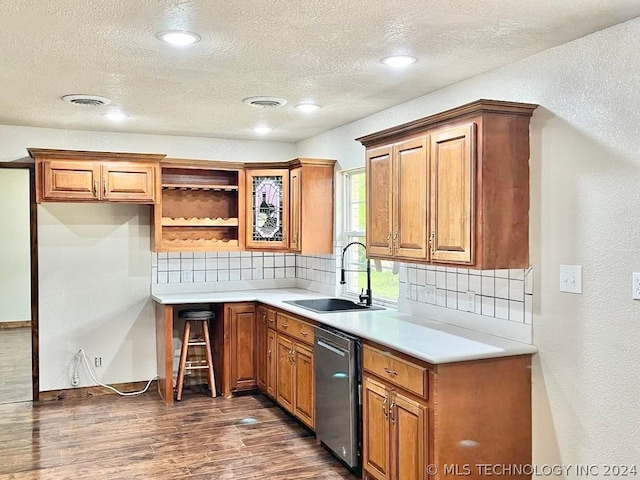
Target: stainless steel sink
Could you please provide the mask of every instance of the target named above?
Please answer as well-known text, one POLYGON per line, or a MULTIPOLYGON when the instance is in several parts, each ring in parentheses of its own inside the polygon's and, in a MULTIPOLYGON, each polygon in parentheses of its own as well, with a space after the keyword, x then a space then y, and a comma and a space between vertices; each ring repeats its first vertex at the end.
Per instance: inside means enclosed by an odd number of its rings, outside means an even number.
POLYGON ((383 310, 383 307, 362 305, 349 300, 338 298, 321 298, 319 299, 307 299, 301 300, 283 301, 286 303, 319 313, 344 312, 370 310, 383 310))

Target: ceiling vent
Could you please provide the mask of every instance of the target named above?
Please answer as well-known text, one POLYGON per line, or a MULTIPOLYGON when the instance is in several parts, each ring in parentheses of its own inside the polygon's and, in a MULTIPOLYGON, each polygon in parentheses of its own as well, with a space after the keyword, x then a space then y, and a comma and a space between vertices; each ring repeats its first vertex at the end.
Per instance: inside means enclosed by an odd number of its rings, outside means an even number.
POLYGON ((257 107, 269 108, 283 106, 288 102, 284 99, 275 97, 257 96, 254 97, 250 97, 243 99, 243 103, 250 106, 257 107))
POLYGON ((80 94, 75 94, 71 95, 66 95, 62 97, 62 100, 75 105, 89 106, 94 107, 107 105, 111 103, 111 100, 105 97, 98 96, 94 95, 80 94))

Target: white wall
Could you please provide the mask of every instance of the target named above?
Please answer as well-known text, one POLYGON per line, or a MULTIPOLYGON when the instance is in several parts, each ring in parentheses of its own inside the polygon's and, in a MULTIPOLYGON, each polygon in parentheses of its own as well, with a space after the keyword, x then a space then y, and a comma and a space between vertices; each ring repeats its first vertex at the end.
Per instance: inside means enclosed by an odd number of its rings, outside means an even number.
POLYGON ((344 168, 363 164, 364 150, 353 138, 482 98, 540 103, 531 123, 531 263, 535 266, 533 340, 539 349, 533 370, 534 394, 534 459, 537 464, 600 464, 607 463, 640 464, 640 376, 640 301, 631 300, 631 272, 640 270, 640 118, 640 19, 635 19, 489 73, 468 80, 299 143, 298 155, 337 158, 344 168), (583 265, 583 295, 559 293, 559 263, 583 265))
POLYGON ((0 303, 0 322, 27 321, 31 319, 30 274, 30 219, 29 174, 28 170, 0 169, 0 303))
MULTIPOLYGON (((153 308, 149 299, 151 280, 150 221, 151 207, 115 204, 45 203, 38 206, 40 306, 40 391, 70 388, 69 368, 73 355, 82 347, 90 357, 101 356, 104 364, 97 372, 101 380, 111 383, 145 380, 155 375, 155 332, 153 308)), ((6 126, 0 126, 0 161, 8 161, 26 157, 28 147, 160 153, 173 157, 237 161, 280 161, 295 158, 295 145, 284 143, 78 131, 6 126)), ((85 374, 80 376, 81 386, 92 383, 85 374)))

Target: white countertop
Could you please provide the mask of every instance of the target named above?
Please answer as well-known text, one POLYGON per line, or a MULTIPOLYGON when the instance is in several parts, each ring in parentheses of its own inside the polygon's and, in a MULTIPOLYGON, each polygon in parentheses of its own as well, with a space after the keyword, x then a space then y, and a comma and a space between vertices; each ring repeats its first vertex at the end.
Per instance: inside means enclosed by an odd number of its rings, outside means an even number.
POLYGON ((538 351, 535 346, 443 323, 433 320, 401 313, 392 309, 369 311, 318 313, 288 304, 283 301, 314 298, 326 298, 327 296, 301 289, 292 288, 288 289, 254 290, 220 292, 154 294, 151 299, 162 304, 182 304, 257 301, 316 321, 320 323, 380 344, 433 364, 438 364, 534 353, 538 351))

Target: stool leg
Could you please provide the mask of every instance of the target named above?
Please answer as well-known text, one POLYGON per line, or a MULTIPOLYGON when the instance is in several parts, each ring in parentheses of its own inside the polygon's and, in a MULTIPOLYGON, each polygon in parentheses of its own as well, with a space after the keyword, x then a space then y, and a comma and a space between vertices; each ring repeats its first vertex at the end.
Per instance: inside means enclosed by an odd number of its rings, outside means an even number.
POLYGON ((176 400, 180 401, 182 396, 186 361, 187 357, 188 345, 190 337, 190 321, 186 319, 184 325, 182 343, 180 360, 176 385, 177 389, 176 400))
POLYGON ((212 352, 209 331, 209 322, 204 320, 203 325, 203 334, 206 346, 205 345, 208 367, 208 381, 211 392, 211 395, 214 399, 217 395, 215 381, 213 360, 212 357, 212 352))

